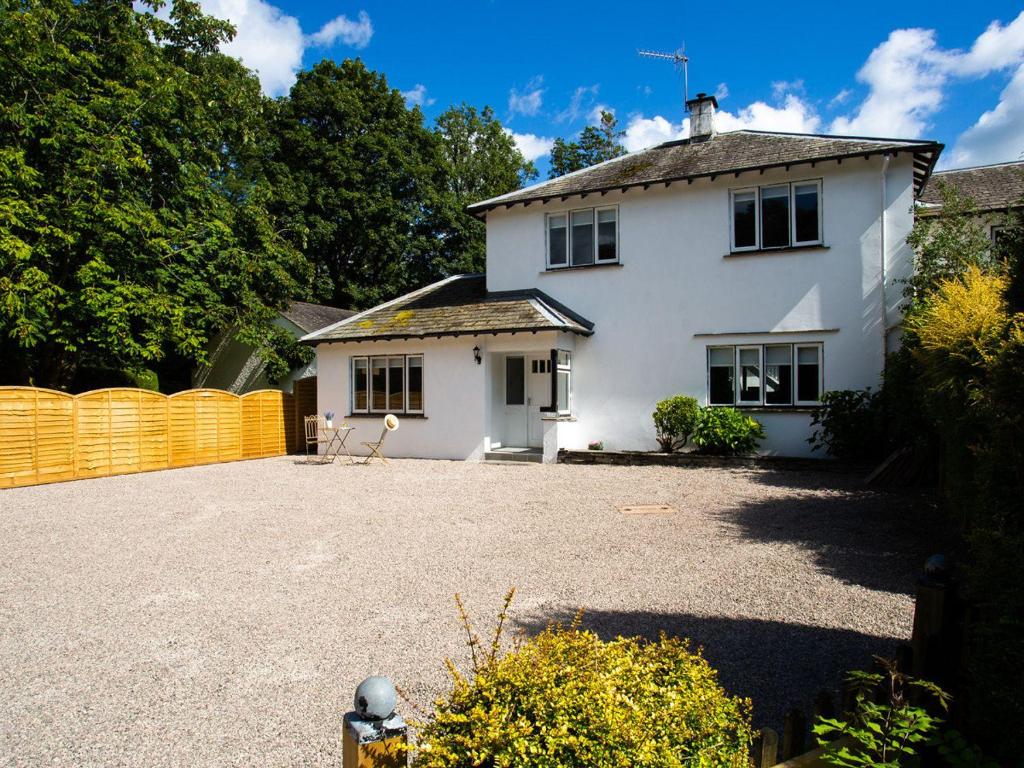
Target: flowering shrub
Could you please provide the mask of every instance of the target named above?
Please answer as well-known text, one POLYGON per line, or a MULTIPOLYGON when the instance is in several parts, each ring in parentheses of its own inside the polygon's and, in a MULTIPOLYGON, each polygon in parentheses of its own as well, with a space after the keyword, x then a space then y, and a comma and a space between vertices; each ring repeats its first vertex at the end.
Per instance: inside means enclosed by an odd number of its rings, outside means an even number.
POLYGON ((435 712, 420 729, 414 765, 420 768, 508 768, 617 767, 652 768, 692 766, 747 766, 751 736, 749 700, 729 697, 718 684, 716 673, 699 653, 691 651, 688 642, 663 636, 657 642, 622 638, 603 642, 595 633, 581 629, 578 618, 568 629, 556 624, 502 656, 496 652, 500 629, 489 653, 484 652, 467 622, 475 662, 472 676, 463 676, 449 660, 453 691, 437 702, 435 712))
POLYGON ((604 451, 603 441, 591 441, 588 445, 588 449, 592 451, 604 451))

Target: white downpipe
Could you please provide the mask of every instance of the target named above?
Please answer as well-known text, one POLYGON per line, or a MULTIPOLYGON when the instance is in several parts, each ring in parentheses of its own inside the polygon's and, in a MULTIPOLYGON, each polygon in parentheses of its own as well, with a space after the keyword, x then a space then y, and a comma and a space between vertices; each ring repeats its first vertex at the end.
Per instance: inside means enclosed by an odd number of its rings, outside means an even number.
POLYGON ((881 336, 882 370, 884 370, 887 350, 888 326, 887 299, 886 294, 887 270, 886 227, 887 173, 891 159, 891 154, 884 154, 880 179, 880 272, 881 336))

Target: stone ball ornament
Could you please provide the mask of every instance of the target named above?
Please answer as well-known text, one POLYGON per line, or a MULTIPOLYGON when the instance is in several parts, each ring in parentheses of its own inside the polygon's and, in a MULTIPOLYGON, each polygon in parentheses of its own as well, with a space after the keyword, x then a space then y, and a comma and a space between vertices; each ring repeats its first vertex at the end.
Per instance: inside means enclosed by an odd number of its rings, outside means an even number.
POLYGON ((394 685, 386 676, 371 676, 362 681, 355 690, 354 705, 355 711, 363 718, 371 720, 386 720, 394 713, 397 702, 397 694, 394 685))

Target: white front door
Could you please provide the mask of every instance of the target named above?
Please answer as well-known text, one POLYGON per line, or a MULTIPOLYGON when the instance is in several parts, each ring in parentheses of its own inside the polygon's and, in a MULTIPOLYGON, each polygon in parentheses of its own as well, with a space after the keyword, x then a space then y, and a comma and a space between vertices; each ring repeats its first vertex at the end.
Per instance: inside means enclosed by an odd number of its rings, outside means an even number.
POLYGON ((551 363, 550 354, 530 355, 527 361, 527 374, 528 384, 527 388, 528 420, 528 445, 532 447, 543 447, 543 425, 541 419, 542 409, 551 406, 551 363))
POLYGON ((502 437, 502 445, 506 447, 523 447, 527 445, 528 437, 528 416, 526 370, 526 358, 521 355, 508 355, 505 359, 505 416, 504 433, 502 437))

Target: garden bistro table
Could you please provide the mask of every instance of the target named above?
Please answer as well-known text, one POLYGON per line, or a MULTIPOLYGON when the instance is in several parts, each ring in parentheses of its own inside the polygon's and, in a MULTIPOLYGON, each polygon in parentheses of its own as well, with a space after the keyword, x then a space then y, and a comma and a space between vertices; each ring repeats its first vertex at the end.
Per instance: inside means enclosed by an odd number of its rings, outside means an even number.
POLYGON ((350 432, 356 428, 348 426, 331 427, 321 424, 319 428, 322 434, 326 439, 326 447, 322 459, 322 463, 333 463, 335 458, 340 458, 340 454, 343 450, 348 456, 351 464, 356 463, 345 445, 350 432))

